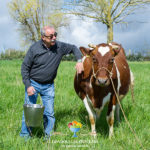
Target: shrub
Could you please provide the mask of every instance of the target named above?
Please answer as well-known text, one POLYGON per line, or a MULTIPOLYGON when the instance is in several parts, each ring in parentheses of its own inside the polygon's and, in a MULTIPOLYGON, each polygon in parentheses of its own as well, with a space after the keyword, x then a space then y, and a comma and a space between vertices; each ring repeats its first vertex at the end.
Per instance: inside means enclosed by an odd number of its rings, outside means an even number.
POLYGON ((23 59, 25 56, 25 51, 21 51, 13 49, 8 49, 4 51, 6 52, 5 53, 1 53, 0 55, 0 59, 23 59))
POLYGON ((76 61, 75 56, 72 54, 68 55, 63 56, 62 60, 65 61, 76 61))

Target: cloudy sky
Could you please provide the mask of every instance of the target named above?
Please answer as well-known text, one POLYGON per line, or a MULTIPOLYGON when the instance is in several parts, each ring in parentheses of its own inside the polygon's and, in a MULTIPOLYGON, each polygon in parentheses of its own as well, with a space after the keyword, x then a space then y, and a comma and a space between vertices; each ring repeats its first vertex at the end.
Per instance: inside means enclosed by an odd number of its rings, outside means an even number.
MULTIPOLYGON (((131 49, 133 53, 134 52, 140 51, 141 49, 146 51, 149 49, 150 51, 150 6, 148 9, 137 11, 136 15, 132 16, 129 17, 129 20, 133 23, 129 23, 126 27, 126 25, 115 25, 114 28, 114 41, 122 44, 128 54, 129 49, 131 49), (141 22, 145 22, 143 23, 138 23, 137 20, 141 22)), ((69 29, 63 29, 62 31, 62 35, 60 40, 66 42, 74 44, 78 46, 83 46, 87 47, 88 43, 98 44, 103 42, 107 42, 107 30, 105 25, 101 24, 96 24, 92 22, 85 22, 74 20, 73 20, 71 24, 69 29)), ((11 1, 12 0, 0 0, 0 52, 5 50, 6 49, 10 48, 21 49, 23 50, 19 43, 19 36, 17 32, 16 31, 16 26, 15 24, 9 15, 7 5, 7 3, 11 1)))

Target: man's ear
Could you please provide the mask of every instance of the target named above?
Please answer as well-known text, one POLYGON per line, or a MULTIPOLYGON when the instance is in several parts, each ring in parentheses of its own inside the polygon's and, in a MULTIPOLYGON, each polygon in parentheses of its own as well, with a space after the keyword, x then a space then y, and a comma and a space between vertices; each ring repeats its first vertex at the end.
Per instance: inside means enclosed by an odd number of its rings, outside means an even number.
POLYGON ((81 52, 84 56, 90 55, 90 49, 88 48, 82 47, 79 48, 81 52))

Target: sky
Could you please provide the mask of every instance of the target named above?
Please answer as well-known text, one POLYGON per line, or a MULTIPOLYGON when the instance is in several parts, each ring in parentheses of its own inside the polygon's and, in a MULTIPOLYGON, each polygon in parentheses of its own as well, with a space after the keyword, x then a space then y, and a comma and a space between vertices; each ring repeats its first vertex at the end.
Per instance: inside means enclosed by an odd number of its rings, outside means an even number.
MULTIPOLYGON (((128 17, 128 20, 132 22, 133 23, 128 23, 128 25, 114 25, 114 41, 118 43, 123 44, 122 45, 128 54, 130 49, 133 54, 133 52, 135 53, 141 51, 141 50, 146 51, 150 50, 150 5, 149 8, 143 10, 137 11, 136 15, 135 15, 128 17), (146 22, 144 23, 138 23, 137 20, 141 22, 146 22)), ((106 26, 100 23, 95 23, 91 21, 84 22, 77 19, 73 19, 71 23, 69 28, 62 29, 60 40, 60 41, 67 42, 73 44, 74 44, 79 47, 81 46, 88 47, 88 43, 98 44, 107 42, 107 31, 106 26)), ((12 48, 20 50, 24 50, 24 48, 20 46, 19 40, 20 42, 19 33, 17 32, 17 28, 15 23, 11 18, 8 11, 7 4, 7 3, 11 1, 12 0, 0 0, 0 53, 6 49, 12 48)))

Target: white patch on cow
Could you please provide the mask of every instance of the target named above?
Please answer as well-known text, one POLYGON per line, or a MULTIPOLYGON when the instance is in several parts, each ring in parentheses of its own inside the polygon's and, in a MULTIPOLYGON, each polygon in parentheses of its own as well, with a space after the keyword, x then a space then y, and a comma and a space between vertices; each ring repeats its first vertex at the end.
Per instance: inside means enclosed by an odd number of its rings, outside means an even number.
POLYGON ((83 101, 87 111, 90 117, 91 116, 95 118, 95 114, 91 104, 92 103, 89 99, 88 101, 89 98, 87 97, 89 96, 85 97, 83 101))
POLYGON ((103 100, 102 106, 103 108, 106 104, 107 103, 111 100, 110 99, 111 93, 107 93, 109 94, 105 96, 103 100))
POLYGON ((82 61, 83 63, 85 61, 86 57, 87 56, 83 56, 82 61))
POLYGON ((108 93, 108 95, 104 97, 102 105, 100 108, 94 108, 94 109, 96 113, 96 115, 99 119, 101 112, 106 104, 106 103, 110 101, 110 99, 111 93, 108 93))
POLYGON ((113 134, 113 124, 111 125, 109 124, 109 120, 113 120, 114 122, 114 115, 115 107, 117 106, 113 105, 112 110, 109 115, 108 117, 107 115, 107 120, 109 127, 109 138, 111 138, 113 134))
POLYGON ((98 48, 98 52, 103 56, 108 52, 110 51, 110 48, 108 46, 104 47, 103 48, 102 46, 98 48))
POLYGON ((96 116, 94 111, 90 103, 88 102, 91 100, 87 100, 90 98, 86 97, 85 97, 83 101, 87 111, 89 115, 89 118, 93 120, 94 122, 95 123, 91 123, 91 125, 92 133, 96 134, 96 130, 95 126, 96 120, 96 116))
POLYGON ((86 95, 88 103, 89 103, 92 108, 93 111, 93 104, 91 100, 88 95, 86 95))
POLYGON ((113 117, 116 106, 114 105, 113 104, 112 110, 109 115, 110 116, 107 116, 108 119, 107 120, 112 117, 113 117))
POLYGON ((119 90, 121 86, 120 75, 120 73, 118 69, 115 61, 114 62, 116 69, 117 73, 118 83, 117 91, 119 94, 119 90))
POLYGON ((92 88, 92 82, 91 79, 92 81, 92 76, 91 75, 89 87, 92 88))
POLYGON ((113 109, 112 109, 114 113, 116 107, 117 106, 113 105, 113 109))
POLYGON ((131 85, 134 85, 134 76, 131 70, 130 71, 130 77, 131 85))
POLYGON ((109 137, 110 139, 113 135, 113 125, 111 126, 109 126, 109 137))
POLYGON ((126 69, 126 66, 123 67, 126 69))
POLYGON ((90 47, 89 49, 92 51, 94 49, 90 47))

